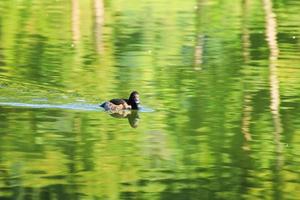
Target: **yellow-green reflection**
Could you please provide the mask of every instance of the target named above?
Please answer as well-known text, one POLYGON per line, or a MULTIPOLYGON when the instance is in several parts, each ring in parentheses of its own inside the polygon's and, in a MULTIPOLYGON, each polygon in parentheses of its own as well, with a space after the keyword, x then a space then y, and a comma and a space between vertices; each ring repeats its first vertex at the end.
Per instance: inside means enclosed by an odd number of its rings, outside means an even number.
POLYGON ((214 0, 182 1, 176 0, 171 2, 154 0, 141 1, 110 0, 11 1, 0 1, 0 190, 0 199, 295 199, 299 197, 299 153, 300 148, 299 93, 300 76, 299 43, 300 32, 299 19, 300 4, 296 1, 246 0, 221 1, 214 0), (106 113, 97 108, 97 104, 105 100, 117 97, 127 97, 132 90, 139 90, 143 105, 154 110, 154 112, 134 112, 106 113))

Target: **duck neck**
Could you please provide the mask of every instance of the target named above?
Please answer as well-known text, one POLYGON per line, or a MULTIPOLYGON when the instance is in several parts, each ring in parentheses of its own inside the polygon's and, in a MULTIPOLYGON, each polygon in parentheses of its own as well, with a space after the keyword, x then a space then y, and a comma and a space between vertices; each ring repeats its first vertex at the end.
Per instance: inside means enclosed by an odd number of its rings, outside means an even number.
POLYGON ((134 109, 138 109, 138 105, 134 102, 131 102, 131 108, 134 109))
POLYGON ((132 95, 131 94, 128 100, 129 105, 131 105, 131 109, 136 109, 134 110, 138 109, 138 105, 135 100, 135 99, 136 98, 132 95))

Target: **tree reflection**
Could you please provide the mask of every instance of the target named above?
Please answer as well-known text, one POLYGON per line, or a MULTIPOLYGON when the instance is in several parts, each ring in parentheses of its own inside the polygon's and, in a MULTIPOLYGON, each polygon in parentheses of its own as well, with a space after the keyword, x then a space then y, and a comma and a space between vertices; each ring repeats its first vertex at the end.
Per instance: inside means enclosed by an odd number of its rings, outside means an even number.
MULTIPOLYGON (((277 145, 277 151, 280 155, 282 152, 282 145, 280 141, 281 136, 280 135, 282 132, 282 127, 280 115, 280 95, 279 86, 278 73, 277 64, 279 52, 279 50, 277 42, 277 27, 276 29, 277 24, 276 20, 275 15, 272 9, 272 2, 269 0, 263 0, 265 13, 266 17, 266 40, 267 40, 270 51, 269 60, 269 65, 270 75, 269 79, 270 81, 271 103, 270 107, 273 117, 274 124, 275 130, 275 141, 277 145)), ((279 161, 279 166, 278 167, 282 165, 282 158, 280 158, 279 161)))
POLYGON ((274 195, 277 199, 281 199, 282 188, 282 184, 280 172, 283 164, 283 154, 282 156, 283 146, 281 140, 282 129, 282 125, 280 115, 280 96, 278 74, 277 63, 279 54, 279 50, 277 42, 277 26, 276 17, 272 7, 272 0, 263 0, 264 9, 265 13, 266 27, 266 38, 270 50, 269 59, 269 69, 270 73, 269 77, 270 85, 270 93, 271 103, 270 107, 273 119, 274 129, 275 127, 274 136, 274 141, 276 145, 276 166, 274 176, 275 181, 274 182, 274 195))
MULTIPOLYGON (((242 132, 244 136, 244 144, 243 149, 246 150, 250 150, 250 146, 249 142, 252 140, 251 131, 250 133, 251 116, 253 109, 251 105, 252 99, 252 94, 251 94, 247 91, 245 91, 245 94, 243 98, 244 99, 243 104, 243 108, 242 127, 242 132)), ((248 26, 249 8, 249 0, 243 0, 242 3, 242 7, 243 11, 242 20, 243 24, 242 25, 242 39, 243 51, 244 63, 248 63, 250 60, 250 35, 248 26)))
POLYGON ((104 48, 102 39, 103 35, 104 16, 104 4, 103 0, 94 0, 94 9, 95 13, 94 26, 95 37, 96 45, 97 52, 100 54, 103 52, 104 48))
POLYGON ((72 26, 73 40, 75 44, 79 44, 77 43, 79 42, 81 33, 80 32, 80 12, 79 1, 77 0, 72 0, 72 26))

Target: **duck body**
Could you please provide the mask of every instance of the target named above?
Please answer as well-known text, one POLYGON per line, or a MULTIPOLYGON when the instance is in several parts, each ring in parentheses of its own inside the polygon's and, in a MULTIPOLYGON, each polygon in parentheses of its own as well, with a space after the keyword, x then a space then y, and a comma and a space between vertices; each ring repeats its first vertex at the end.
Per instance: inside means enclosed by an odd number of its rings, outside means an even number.
POLYGON ((137 110, 140 102, 139 101, 139 96, 138 92, 134 91, 130 94, 129 99, 112 99, 101 104, 100 107, 102 107, 107 111, 112 110, 110 111, 115 111, 128 109, 132 109, 137 110))
POLYGON ((121 105, 127 103, 129 106, 129 102, 128 99, 112 99, 108 102, 110 102, 116 105, 121 105))

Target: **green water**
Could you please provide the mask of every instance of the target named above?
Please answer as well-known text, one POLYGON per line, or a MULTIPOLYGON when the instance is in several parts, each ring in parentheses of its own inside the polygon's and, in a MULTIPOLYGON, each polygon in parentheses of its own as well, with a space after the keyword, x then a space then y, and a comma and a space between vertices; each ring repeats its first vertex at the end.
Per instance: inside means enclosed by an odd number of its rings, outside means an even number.
POLYGON ((150 199, 178 200, 227 199, 270 199, 285 200, 300 199, 300 2, 296 0, 184 0, 165 1, 161 0, 54 0, 47 1, 2 0, 0 4, 0 199, 45 199, 58 200, 87 199, 150 199), (132 90, 139 91, 144 110, 116 116, 102 111, 98 106, 100 102, 117 97, 127 97, 132 90))

